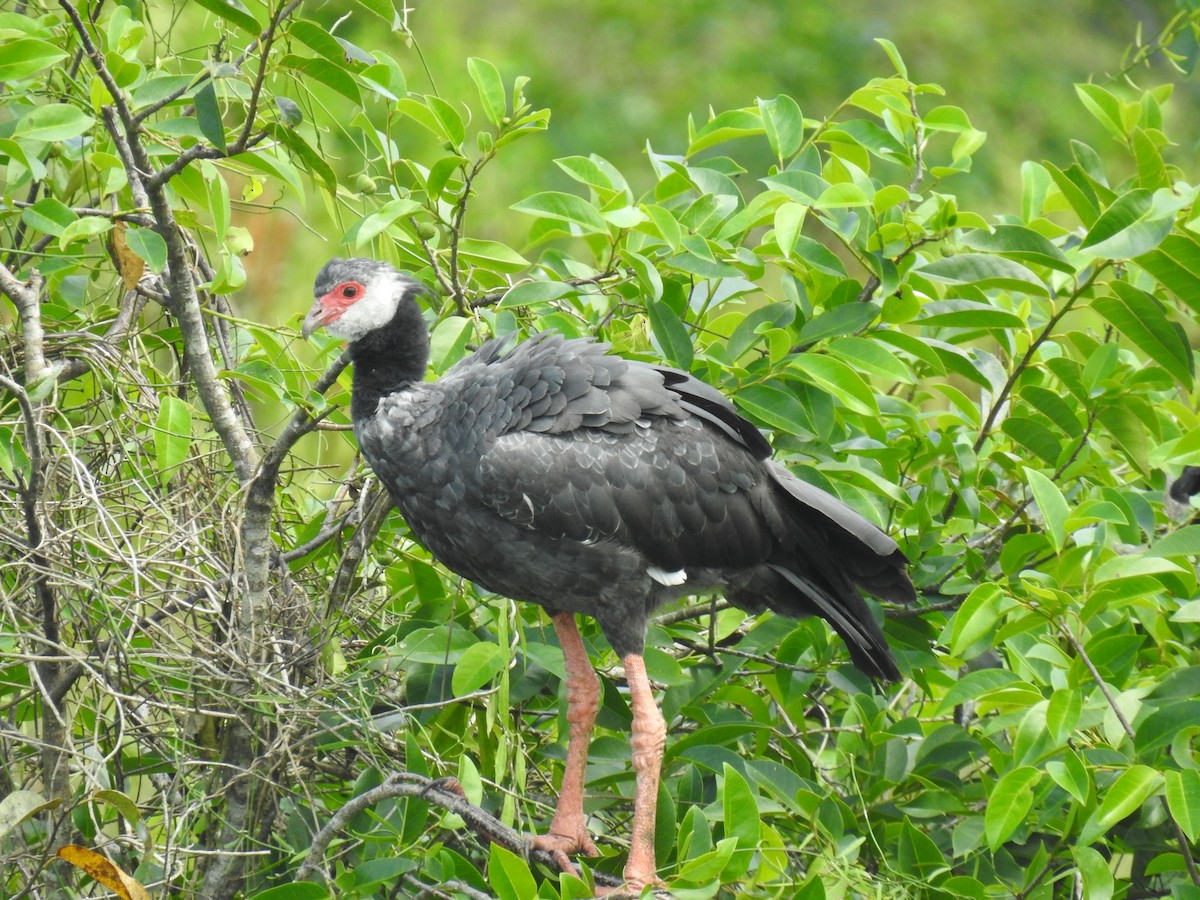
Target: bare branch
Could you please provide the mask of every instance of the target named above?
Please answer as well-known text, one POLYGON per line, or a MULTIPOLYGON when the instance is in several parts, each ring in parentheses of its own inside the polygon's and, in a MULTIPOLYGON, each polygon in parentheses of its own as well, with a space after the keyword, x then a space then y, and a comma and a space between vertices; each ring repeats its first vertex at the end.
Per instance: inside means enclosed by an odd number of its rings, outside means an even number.
MULTIPOLYGON (((347 801, 314 836, 308 853, 295 875, 295 881, 316 880, 322 877, 322 860, 332 840, 343 831, 356 815, 386 799, 397 797, 417 797, 461 817, 480 839, 489 844, 496 843, 532 861, 557 871, 562 869, 562 855, 534 848, 529 840, 465 798, 458 783, 453 779, 434 780, 408 772, 399 772, 391 775, 379 786, 347 801)), ((621 879, 601 873, 593 873, 596 884, 618 888, 622 883, 621 879)), ((576 872, 573 865, 567 871, 576 872)))
POLYGON ((4 265, 0 264, 0 291, 10 298, 16 307, 21 325, 25 360, 24 367, 26 384, 32 383, 42 374, 46 367, 44 348, 45 338, 40 315, 41 291, 45 281, 37 271, 31 272, 28 283, 23 283, 4 265))

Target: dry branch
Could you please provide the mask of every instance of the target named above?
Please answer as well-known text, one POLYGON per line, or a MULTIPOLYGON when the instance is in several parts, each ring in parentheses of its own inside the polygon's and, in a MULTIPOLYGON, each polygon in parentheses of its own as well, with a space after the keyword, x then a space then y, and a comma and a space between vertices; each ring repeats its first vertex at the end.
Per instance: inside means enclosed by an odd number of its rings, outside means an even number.
MULTIPOLYGON (((325 853, 333 839, 342 832, 356 815, 388 798, 404 797, 419 798, 458 816, 487 844, 495 843, 534 862, 556 871, 578 872, 574 866, 563 867, 564 855, 533 848, 529 840, 520 833, 496 819, 493 815, 469 802, 461 793, 461 788, 454 779, 433 779, 407 772, 399 772, 391 775, 380 785, 351 799, 338 810, 313 838, 308 854, 296 873, 296 880, 314 880, 322 874, 322 864, 325 853)), ((602 873, 593 873, 596 883, 610 887, 620 887, 622 879, 602 873)))

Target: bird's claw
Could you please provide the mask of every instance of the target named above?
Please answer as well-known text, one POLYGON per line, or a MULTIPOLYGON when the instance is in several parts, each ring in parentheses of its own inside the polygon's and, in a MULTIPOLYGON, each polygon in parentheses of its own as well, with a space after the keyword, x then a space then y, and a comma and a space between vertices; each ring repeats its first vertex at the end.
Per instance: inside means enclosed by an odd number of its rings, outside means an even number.
MULTIPOLYGON (((561 855, 562 861, 567 861, 567 855, 580 853, 589 857, 598 857, 599 853, 591 837, 584 828, 573 836, 553 831, 546 834, 533 836, 530 844, 536 849, 548 852, 554 855, 557 863, 561 855)), ((569 860, 564 868, 565 871, 574 871, 573 867, 569 867, 569 860)))

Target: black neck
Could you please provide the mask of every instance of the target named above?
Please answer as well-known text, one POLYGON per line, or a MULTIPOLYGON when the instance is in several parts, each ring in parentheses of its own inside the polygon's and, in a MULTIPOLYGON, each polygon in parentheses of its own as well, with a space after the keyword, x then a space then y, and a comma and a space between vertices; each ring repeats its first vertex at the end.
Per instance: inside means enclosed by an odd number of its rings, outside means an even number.
POLYGON ((353 378, 351 414, 355 420, 374 415, 380 398, 423 380, 429 359, 429 345, 428 330, 417 304, 406 298, 401 301, 391 321, 386 325, 351 343, 348 348, 355 366, 353 378))

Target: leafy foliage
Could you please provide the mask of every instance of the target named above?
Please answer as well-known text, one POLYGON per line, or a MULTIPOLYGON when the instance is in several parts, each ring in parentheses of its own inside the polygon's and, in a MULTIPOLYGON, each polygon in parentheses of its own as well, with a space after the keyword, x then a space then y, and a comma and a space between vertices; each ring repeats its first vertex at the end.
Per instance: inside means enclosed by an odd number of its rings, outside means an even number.
MULTIPOLYGON (((0 839, 9 894, 92 893, 51 857, 59 853, 132 897, 143 886, 215 897, 377 897, 432 887, 449 896, 587 897, 587 882, 526 860, 502 826, 543 827, 563 747, 562 655, 538 611, 489 596, 441 571, 387 508, 345 435, 347 382, 335 344, 322 342, 314 365, 293 328, 241 319, 228 295, 253 286, 242 263, 256 242, 250 212, 281 218, 286 205, 340 236, 346 252, 388 258, 441 290, 429 313, 437 373, 485 336, 548 329, 603 338, 627 355, 670 361, 719 387, 772 438, 779 459, 897 534, 912 561, 923 605, 886 612, 907 682, 873 691, 822 623, 750 616, 706 599, 655 621, 646 660, 671 728, 658 815, 660 872, 679 896, 1050 896, 1068 890, 1091 897, 1200 894, 1193 848, 1200 834, 1197 728, 1200 525, 1170 526, 1161 499, 1166 476, 1200 460, 1191 339, 1200 290, 1195 176, 1171 157, 1166 125, 1170 86, 1080 85, 1079 100, 1112 141, 1022 165, 1020 210, 987 217, 962 207, 944 179, 969 173, 986 136, 933 85, 916 81, 895 45, 878 42, 890 67, 831 110, 808 111, 786 94, 686 122, 686 153, 647 152, 647 171, 626 173, 598 155, 561 158, 542 189, 511 205, 523 238, 484 233, 470 216, 498 157, 547 128, 551 113, 529 102, 524 81, 479 58, 465 62, 474 96, 413 91, 415 66, 390 54, 390 38, 350 44, 321 12, 249 2, 80 8, 68 1, 0 16, 4 258, 0 280, 15 320, 0 353, 2 561, 0 839), (428 153, 405 150, 414 130, 431 137, 428 153), (499 820, 483 846, 480 806, 499 820)), ((620 872, 629 805, 628 708, 615 658, 589 622, 583 631, 605 687, 587 799, 602 852, 583 879, 620 872)), ((361 0, 353 16, 404 31, 390 2, 361 0)), ((1192 12, 1171 23, 1170 38, 1197 24, 1192 12)))

